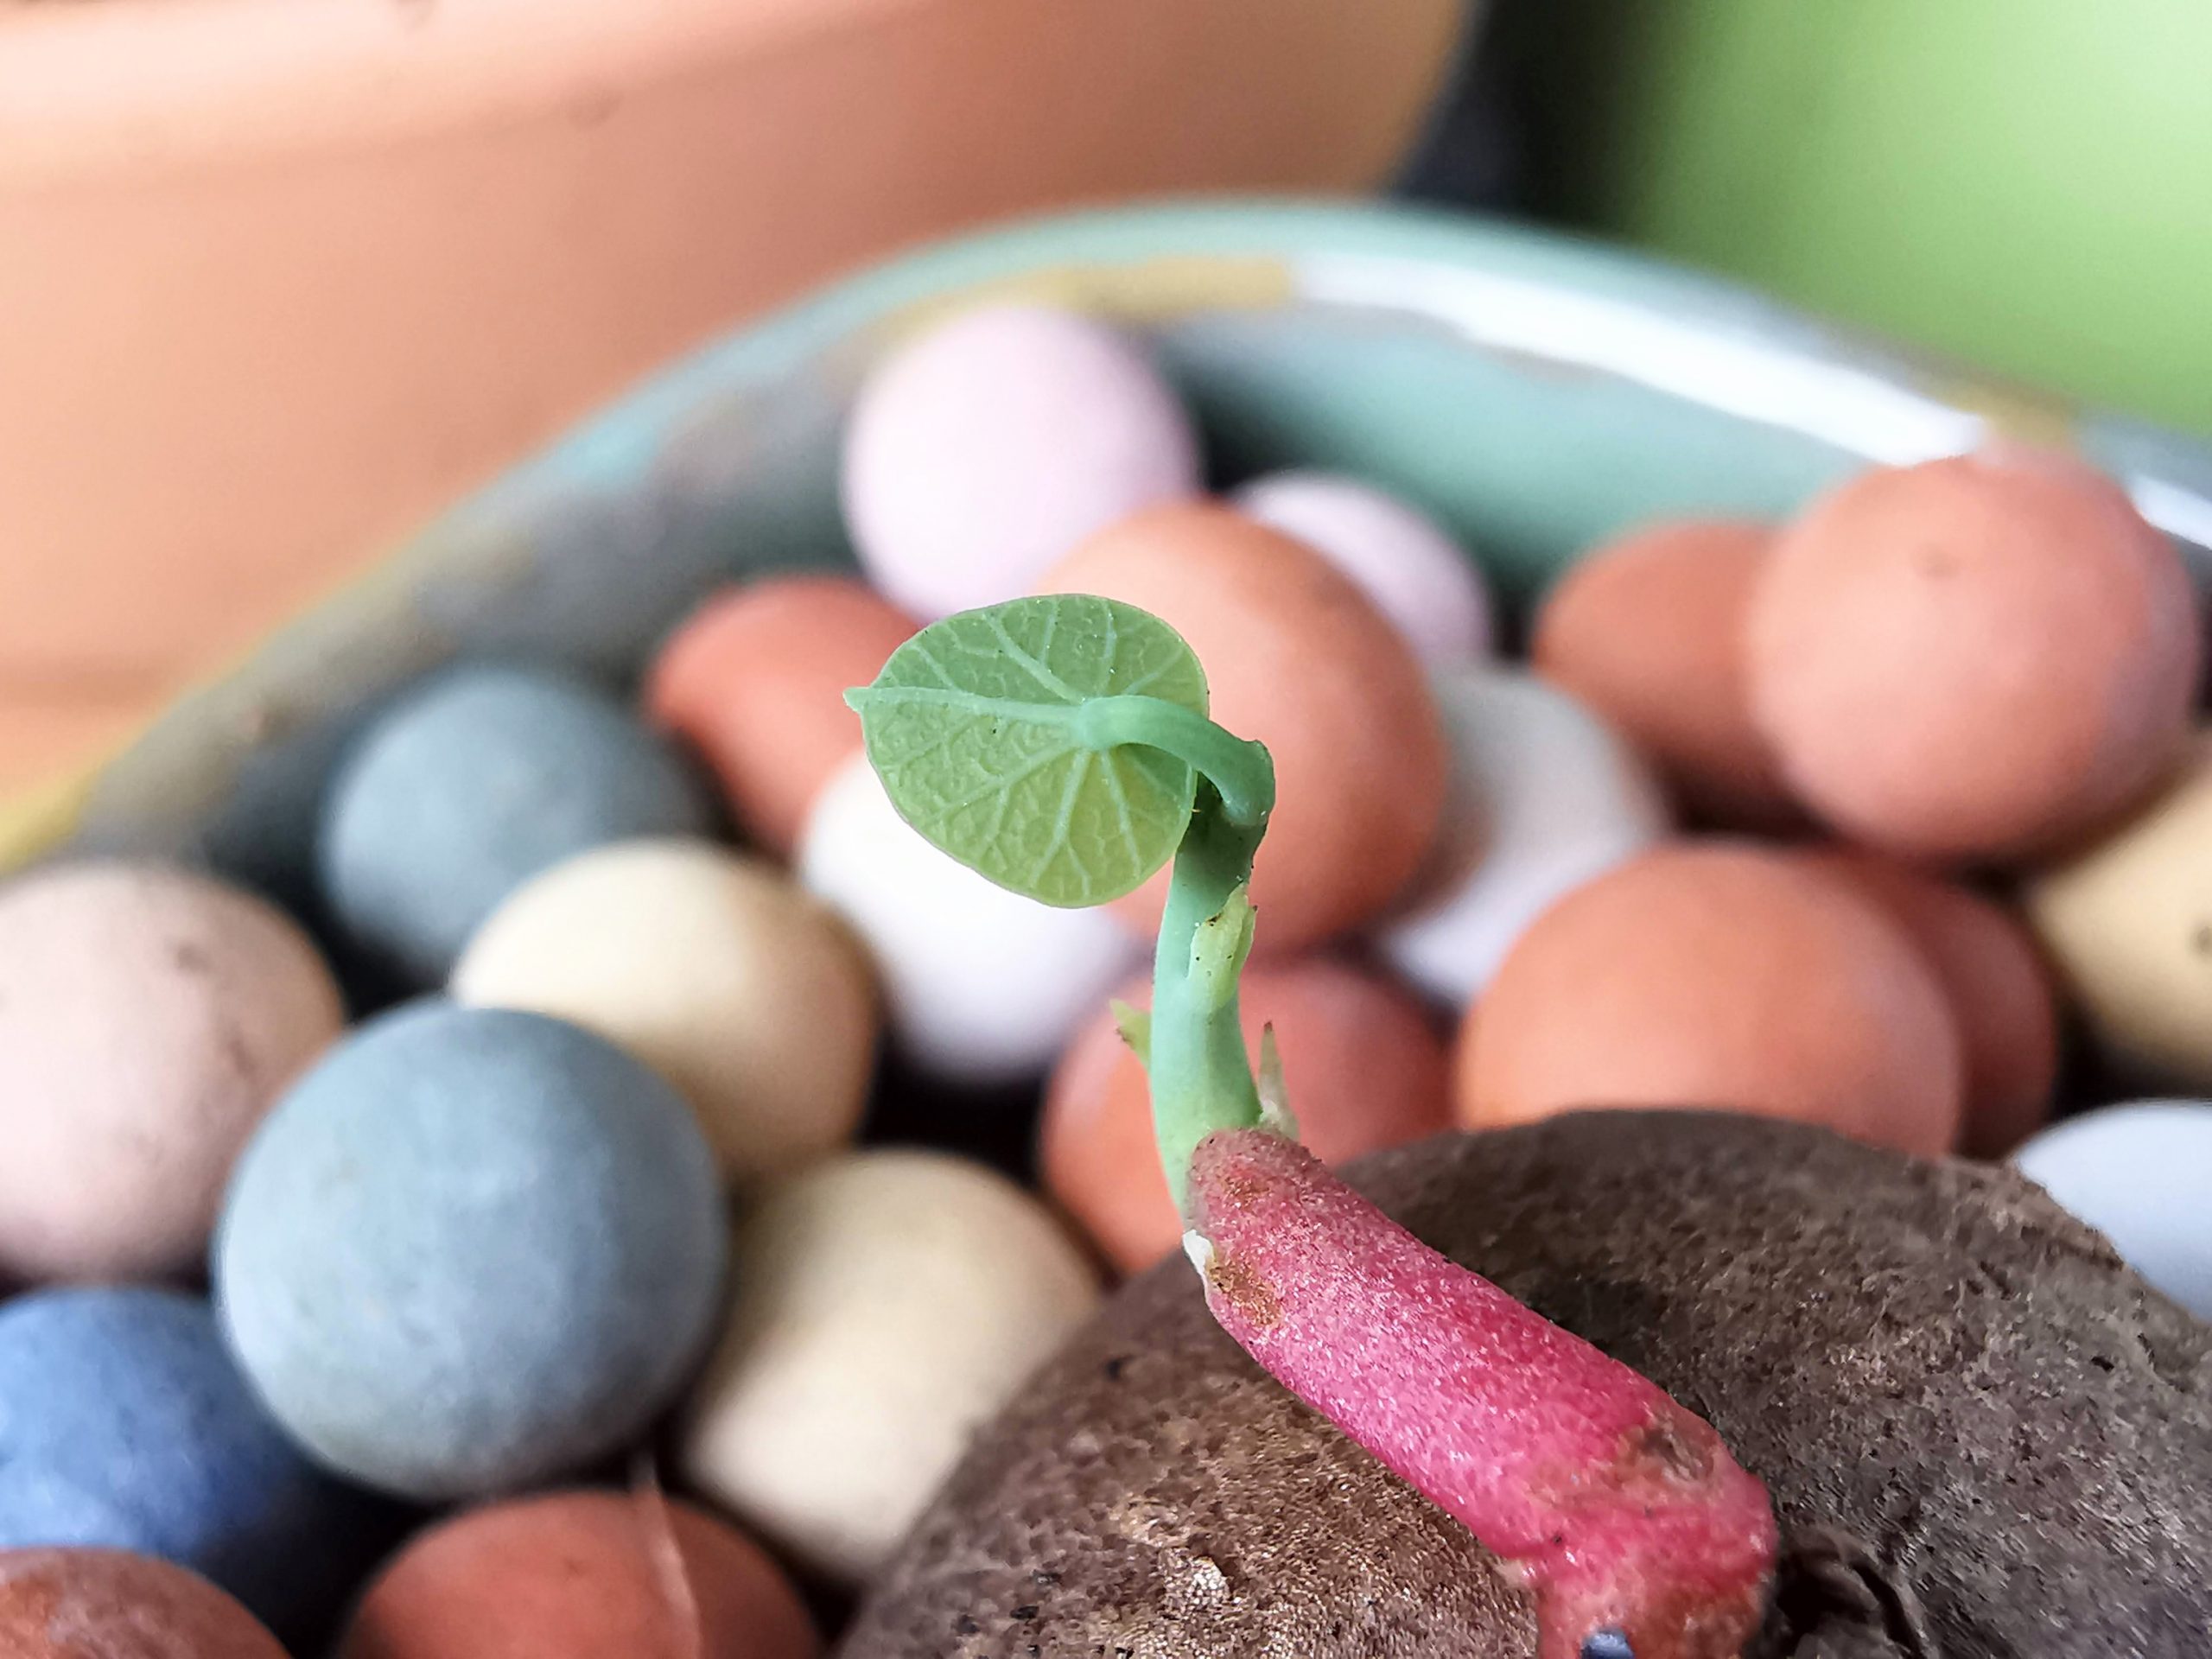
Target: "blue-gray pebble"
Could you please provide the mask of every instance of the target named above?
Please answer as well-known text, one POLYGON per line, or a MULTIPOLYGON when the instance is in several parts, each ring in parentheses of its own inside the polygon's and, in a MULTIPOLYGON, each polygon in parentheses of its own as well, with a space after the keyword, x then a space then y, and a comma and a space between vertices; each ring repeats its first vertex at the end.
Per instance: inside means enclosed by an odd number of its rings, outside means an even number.
POLYGON ((675 752, 599 690, 550 671, 490 664, 448 671, 400 698, 365 730, 331 783, 319 839, 318 860, 326 899, 347 936, 385 969, 417 989, 441 984, 475 926, 526 878, 576 853, 627 837, 701 832, 710 821, 702 794, 675 752))
POLYGON ((233 1350, 264 1402, 301 1444, 333 1468, 379 1491, 422 1500, 458 1499, 519 1489, 566 1473, 632 1443, 672 1399, 701 1354, 719 1311, 727 1241, 714 1162, 690 1109, 666 1083, 601 1038, 543 1015, 429 1002, 404 1007, 364 1026, 298 1082, 257 1132, 234 1173, 213 1255, 218 1306, 233 1350))
POLYGON ((391 1536, 392 1517, 382 1506, 327 1477, 297 1451, 254 1397, 224 1344, 207 1301, 177 1291, 136 1287, 58 1288, 21 1296, 0 1309, 0 1548, 79 1545, 126 1549, 175 1561, 221 1585, 279 1632, 295 1636, 327 1620, 391 1536))

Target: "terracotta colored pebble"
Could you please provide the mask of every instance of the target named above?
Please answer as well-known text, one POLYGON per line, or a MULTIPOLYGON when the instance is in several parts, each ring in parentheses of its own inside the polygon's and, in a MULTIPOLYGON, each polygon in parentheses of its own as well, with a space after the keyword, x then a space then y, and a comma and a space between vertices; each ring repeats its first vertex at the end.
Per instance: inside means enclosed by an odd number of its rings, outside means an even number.
POLYGON ((771 577, 725 593, 703 605, 667 642, 652 666, 644 696, 652 720, 685 739, 707 762, 740 829, 779 859, 791 856, 814 798, 841 761, 861 746, 858 719, 842 702, 845 689, 870 682, 891 652, 915 631, 915 623, 865 583, 843 575, 805 575, 771 577))
MULTIPOLYGON (((1329 957, 1254 964, 1243 978, 1240 1013, 1255 1057, 1262 1027, 1274 1025, 1300 1138, 1330 1164, 1450 1128, 1450 1067, 1446 1049, 1411 993, 1377 972, 1329 957)), ((1103 1008, 1065 1053, 1049 1086, 1040 1134, 1040 1161, 1045 1185, 1116 1268, 1134 1274, 1176 1249, 1185 1224, 1169 1196, 1152 1131, 1149 1094, 1143 1068, 1119 1036, 1110 1010, 1103 1008)), ((1139 1007, 1150 1005, 1150 982, 1138 980, 1123 988, 1120 999, 1139 1007)))
POLYGON ((1999 1158, 2036 1132, 2049 1117, 2059 1058, 2059 1008, 2051 975, 2026 925, 1999 903, 1962 887, 1855 849, 1832 849, 1806 854, 1814 867, 1840 878, 1890 916, 1921 950, 1948 997, 1962 1043, 1965 1093, 1961 1149, 1975 1157, 1999 1158))
POLYGON ((0 1659, 287 1659, 275 1638, 234 1600, 203 1580, 167 1562, 121 1551, 98 1549, 26 1549, 0 1553, 0 1659))
MULTIPOLYGON (((1383 909, 1407 886, 1427 850, 1443 810, 1449 760, 1442 724, 1420 664, 1402 637, 1333 564, 1302 544, 1217 505, 1174 505, 1140 514, 1093 538, 1049 572, 1041 591, 1096 594, 1137 605, 1166 620, 1192 645, 1205 670, 1215 720, 1237 735, 1263 741, 1274 759, 1278 801, 1252 881, 1262 953, 1285 955, 1345 931, 1383 909)), ((1148 937, 1165 894, 1164 874, 1121 908, 1148 937)))
POLYGON ((1536 619, 1530 654, 1535 670, 1600 714, 1654 760, 1687 809, 1711 824, 1751 830, 1789 828, 1802 821, 1770 747, 1753 721, 1746 678, 1744 636, 1752 590, 1775 533, 1766 525, 1735 520, 1688 520, 1652 525, 1601 546, 1581 558, 1548 594, 1536 619))
POLYGON ((2181 760, 2203 653, 2196 594, 2178 555, 2115 485, 2069 461, 2047 462, 2012 452, 1871 472, 1830 493, 1780 536, 1757 587, 1747 636, 1752 705, 1795 791, 1848 838, 1906 857, 1998 862, 2049 853, 2093 830, 2154 787, 2181 760))
POLYGON ((339 1659, 810 1659, 820 1642, 794 1590, 764 1550, 734 1529, 690 1505, 645 1492, 570 1491, 493 1504, 464 1513, 418 1535, 370 1586, 340 1646, 339 1659))
POLYGON ((1722 841, 1659 849, 1587 884, 1554 906, 1521 938, 1468 1018, 1458 1064, 1458 1114, 1472 1128, 1520 1122, 1582 1108, 1653 1106, 1719 1108, 1816 1122, 1874 1143, 1931 1154, 1950 1148, 1961 1120, 1961 1046, 1942 986, 1912 941, 1875 906, 1781 851, 1722 841))

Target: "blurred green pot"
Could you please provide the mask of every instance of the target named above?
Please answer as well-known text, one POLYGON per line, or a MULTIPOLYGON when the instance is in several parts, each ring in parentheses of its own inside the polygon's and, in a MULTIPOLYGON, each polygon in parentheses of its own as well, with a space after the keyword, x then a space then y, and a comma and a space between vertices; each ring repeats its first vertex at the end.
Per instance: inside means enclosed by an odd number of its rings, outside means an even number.
POLYGON ((2212 3, 2193 0, 1538 0, 1516 22, 1544 80, 1534 118, 1554 128, 1541 138, 1568 168, 1563 202, 1576 216, 1672 255, 1746 278, 1793 301, 2087 399, 2202 432, 2212 426, 2212 3))

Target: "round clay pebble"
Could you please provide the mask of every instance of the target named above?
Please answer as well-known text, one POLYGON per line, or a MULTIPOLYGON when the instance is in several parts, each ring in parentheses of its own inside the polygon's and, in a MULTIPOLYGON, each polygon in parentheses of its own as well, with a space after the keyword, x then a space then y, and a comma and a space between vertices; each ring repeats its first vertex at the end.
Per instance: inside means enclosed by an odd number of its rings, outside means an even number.
POLYGON ((678 1088, 695 1107, 726 1176, 744 1180, 793 1168, 848 1142, 859 1124, 872 1070, 876 1035, 875 994, 865 952, 836 916, 776 868, 704 842, 671 839, 620 842, 583 854, 534 877, 506 899, 472 940, 455 970, 452 995, 465 1005, 526 1009, 564 1019, 614 1041, 678 1088))
POLYGON ((820 1646, 806 1612, 784 1575, 761 1549, 733 1529, 689 1505, 644 1492, 570 1491, 488 1505, 444 1522, 416 1537, 370 1585, 338 1649, 337 1659, 810 1659, 820 1646))
POLYGON ((1665 838, 1673 826, 1664 795, 1644 760, 1601 720, 1562 690, 1516 670, 1467 668, 1438 676, 1434 686, 1453 753, 1451 791, 1442 825, 1403 916, 1389 923, 1379 937, 1382 956, 1412 983, 1456 1012, 1486 985, 1522 931, 1560 896, 1665 838))
POLYGON ((6 1659, 287 1659, 276 1640, 238 1603, 201 1578, 161 1560, 108 1549, 42 1548, 0 1552, 0 1654, 6 1659))
POLYGON ((86 1287, 34 1292, 0 1306, 0 1549, 39 1546, 97 1546, 154 1554, 206 1574, 276 1629, 295 1630, 328 1615, 383 1541, 366 1501, 321 1473, 290 1444, 257 1400, 226 1350, 206 1300, 170 1290, 136 1287, 86 1287))
POLYGON ((978 1429, 1096 1303, 1097 1281, 1079 1250, 1041 1205, 992 1170, 940 1154, 866 1151, 821 1166, 771 1190, 739 1228, 729 1325, 685 1415, 679 1456, 685 1478, 814 1572, 859 1584, 887 1556, 978 1429))
POLYGON ((1933 1154, 1949 1149, 1961 1121, 1961 1047, 1942 986, 1910 938, 1874 905, 1784 854, 1734 842, 1688 843, 1651 851, 1568 894, 1528 929, 1470 1014, 1459 1058, 1459 1113, 1471 1128, 1517 1123, 1581 1108, 1696 1105, 1818 1123, 1878 1145, 1933 1154))
POLYGON ((904 345, 877 366, 861 391, 846 433, 841 488, 848 527, 868 575, 893 603, 925 620, 1020 596, 1052 563, 1090 535, 1140 510, 1198 493, 1202 478, 1196 436, 1175 395, 1137 346, 1114 329, 1084 317, 1041 306, 997 306, 971 310, 904 345))
MULTIPOLYGON (((1262 1028, 1273 1026, 1300 1139, 1331 1164, 1451 1127, 1451 1077, 1446 1049, 1413 995, 1382 975, 1337 959, 1311 958, 1251 965, 1240 982, 1240 1017, 1255 1064, 1262 1028)), ((1039 1162, 1046 1188, 1121 1272, 1140 1271, 1179 1248, 1185 1225, 1167 1189, 1154 1135, 1149 1091, 1144 1068, 1120 1036, 1111 1008, 1103 1008, 1069 1047, 1052 1075, 1042 1122, 1039 1162)), ((1122 988, 1120 1001, 1148 1008, 1150 983, 1138 980, 1122 988)))
POLYGON ((2104 1234, 2143 1278, 2201 1318, 2212 1321, 2212 1206, 2207 1204, 2208 1186, 2212 1186, 2212 1102, 2170 1100, 2133 1103, 2105 1108, 2051 1126, 2019 1149, 2012 1161, 2066 1210, 2104 1234))
POLYGON ((812 575, 774 577, 737 588, 708 602, 664 645, 652 669, 645 699, 655 721, 687 740, 709 765, 738 826, 754 842, 779 858, 790 857, 813 798, 842 760, 861 746, 859 720, 842 701, 846 689, 871 683, 890 654, 914 632, 914 622, 865 585, 849 577, 812 575))
POLYGON ((1745 668, 1745 634, 1752 592, 1775 533, 1767 526, 1739 520, 1691 520, 1653 525, 1592 550, 1548 594, 1535 621, 1530 656, 1536 671, 1605 718, 1655 761, 1687 809, 1708 823, 1764 830, 1794 827, 1803 817, 1783 781, 1777 762, 1752 717, 1745 668))
POLYGON ((598 690, 550 671, 495 665, 464 667, 437 676, 386 709, 365 733, 334 780, 321 826, 319 855, 325 895, 353 942, 411 985, 442 984, 467 937, 522 880, 572 855, 616 839, 702 831, 707 818, 698 793, 674 753, 598 690))
POLYGON ((271 1116, 241 1160, 216 1242, 215 1275, 226 1332, 257 1391, 293 1437, 329 1465, 371 1486, 426 1501, 492 1493, 561 1474, 629 1444, 671 1400, 698 1357, 719 1307, 725 1239, 712 1155, 682 1097, 643 1065, 590 1033, 537 1014, 429 1003, 404 1008, 365 1026, 301 1081, 271 1116))
POLYGON ((2050 1115, 2058 1066, 2059 1013, 2054 984, 2034 938, 2011 911, 1973 891, 1865 852, 1825 848, 1807 855, 1813 867, 1844 880, 1891 918, 1916 944, 1944 988, 1961 1037, 1964 1073, 1964 1117, 1960 1148, 1971 1156, 1995 1159, 2009 1152, 2041 1127, 2050 1115))
POLYGON ((194 874, 154 864, 92 862, 48 867, 0 888, 0 1279, 85 1279, 167 1274, 202 1261, 225 1181, 239 1149, 284 1084, 340 1031, 342 1003, 328 970, 301 929, 263 901, 194 874))
POLYGON ((2099 844, 2037 877, 2028 889, 2028 915, 2101 1047, 2123 1066, 2190 1088, 2212 1090, 2212 742, 2201 743, 2189 771, 2145 810, 2099 844))
POLYGON ((2116 486, 2081 467, 1966 457, 1869 473, 1821 499, 1778 538, 1754 596, 1749 634, 1752 704, 1796 792, 1849 837, 1910 858, 2012 860, 2051 848, 2090 830, 2148 790, 2180 756, 2198 679, 2202 647, 2195 595, 2179 556, 2116 486))
POLYGON ((1039 1074, 1142 956, 1143 947, 1100 911, 1055 908, 1006 891, 936 849, 899 817, 863 754, 855 754, 817 799, 800 848, 798 871, 801 883, 840 914, 868 949, 882 988, 887 1020, 903 1053, 925 1071, 944 1080, 973 1084, 1005 1083, 1039 1074))
POLYGON ((1236 492, 1230 500, 1242 512, 1319 551, 1354 582, 1405 638, 1425 664, 1433 668, 1484 660, 1495 648, 1491 600, 1478 564, 1440 526, 1410 505, 1354 478, 1318 472, 1287 472, 1262 477, 1236 492))
MULTIPOLYGON (((1262 953, 1287 955, 1357 927, 1401 894, 1429 849, 1444 805, 1449 757, 1442 724, 1420 664, 1407 643, 1347 577, 1303 544, 1217 505, 1157 508, 1095 537, 1047 574, 1044 591, 1100 594, 1138 606, 1166 621, 1192 646, 1206 673, 1213 719, 1236 735, 1265 743, 1274 760, 1278 798, 1251 881, 1262 953)), ((1121 907, 1150 937, 1166 894, 1166 873, 1121 907)))

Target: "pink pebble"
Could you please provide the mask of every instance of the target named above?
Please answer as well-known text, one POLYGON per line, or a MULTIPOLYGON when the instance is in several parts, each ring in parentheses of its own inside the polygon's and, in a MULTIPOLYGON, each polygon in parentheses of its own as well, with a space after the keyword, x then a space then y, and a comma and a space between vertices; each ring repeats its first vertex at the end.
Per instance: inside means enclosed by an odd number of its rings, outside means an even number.
POLYGON ((1432 668, 1462 664, 1488 658, 1495 648, 1491 597, 1478 566, 1450 535, 1428 518, 1402 501, 1352 478, 1315 472, 1287 472, 1268 476, 1245 486, 1232 501, 1244 513, 1316 549, 1356 582, 1432 668))
POLYGON ((841 487, 848 527, 867 575, 893 603, 924 620, 1022 595, 1058 558, 1094 533, 1142 509, 1197 493, 1201 468, 1194 431, 1173 392, 1137 346, 1108 327, 1074 314, 1030 305, 970 310, 890 354, 863 386, 847 430, 841 487))
POLYGON ((283 1086, 340 1032, 340 996, 326 967, 298 926, 261 900, 192 873, 153 863, 67 864, 32 873, 0 890, 0 1274, 34 1279, 127 1278, 181 1272, 202 1260, 224 1185, 238 1151, 283 1086))

